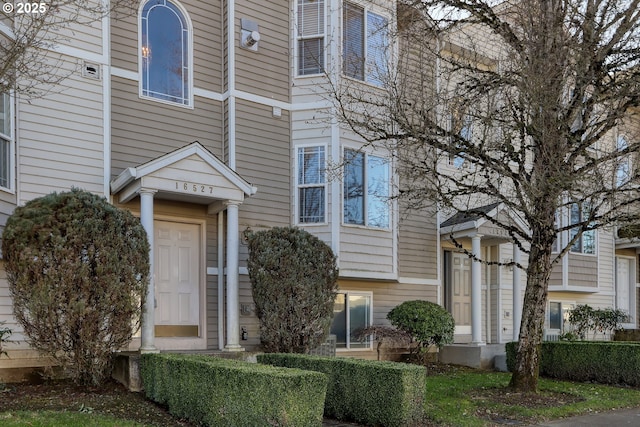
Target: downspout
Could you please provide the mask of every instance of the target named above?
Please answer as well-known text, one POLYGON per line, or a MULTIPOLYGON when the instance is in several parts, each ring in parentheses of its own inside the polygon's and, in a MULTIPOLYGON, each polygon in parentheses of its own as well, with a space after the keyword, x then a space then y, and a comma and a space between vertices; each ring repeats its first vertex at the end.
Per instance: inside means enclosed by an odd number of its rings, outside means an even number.
POLYGON ((227 49, 228 74, 227 78, 228 84, 227 90, 228 94, 228 165, 232 170, 236 171, 235 135, 236 119, 235 84, 235 0, 228 0, 227 41, 228 46, 227 49))
MULTIPOLYGON (((106 14, 102 19, 102 55, 105 60, 102 67, 103 91, 103 180, 103 189, 104 195, 108 200, 113 201, 110 190, 111 160, 111 66, 110 43, 110 14, 106 14)), ((103 4, 109 11, 110 7, 110 0, 104 0, 103 4)))

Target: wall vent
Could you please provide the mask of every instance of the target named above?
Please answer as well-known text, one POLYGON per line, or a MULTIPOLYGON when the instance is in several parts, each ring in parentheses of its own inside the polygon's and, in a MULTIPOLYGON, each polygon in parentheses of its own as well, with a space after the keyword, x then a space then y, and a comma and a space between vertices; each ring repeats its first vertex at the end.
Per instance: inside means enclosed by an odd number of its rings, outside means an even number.
POLYGON ((82 66, 82 77, 98 80, 100 80, 100 65, 91 63, 84 62, 82 66))

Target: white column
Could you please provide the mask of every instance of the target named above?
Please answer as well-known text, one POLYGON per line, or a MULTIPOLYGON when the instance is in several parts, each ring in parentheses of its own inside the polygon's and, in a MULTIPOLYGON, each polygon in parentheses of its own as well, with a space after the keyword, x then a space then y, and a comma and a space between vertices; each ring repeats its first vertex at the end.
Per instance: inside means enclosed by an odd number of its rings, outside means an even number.
MULTIPOLYGON (((521 274, 520 268, 515 265, 513 267, 513 341, 518 341, 522 316, 522 303, 521 274)), ((513 242, 513 263, 519 265, 521 261, 520 251, 517 245, 513 242)))
POLYGON ((481 259, 481 235, 476 235, 472 237, 472 254, 474 258, 472 261, 471 282, 471 298, 472 344, 482 344, 481 315, 482 300, 481 297, 481 262, 478 260, 481 259))
POLYGON ((238 272, 239 268, 239 219, 238 214, 239 206, 239 202, 227 202, 227 247, 226 256, 227 312, 226 324, 227 336, 225 350, 230 351, 243 351, 244 349, 239 344, 240 335, 239 320, 239 276, 238 272))
POLYGON ((155 346, 155 315, 154 260, 154 196, 156 190, 141 189, 140 196, 141 222, 147 234, 150 247, 149 256, 150 273, 145 305, 144 304, 141 324, 141 340, 140 353, 158 352, 155 346))

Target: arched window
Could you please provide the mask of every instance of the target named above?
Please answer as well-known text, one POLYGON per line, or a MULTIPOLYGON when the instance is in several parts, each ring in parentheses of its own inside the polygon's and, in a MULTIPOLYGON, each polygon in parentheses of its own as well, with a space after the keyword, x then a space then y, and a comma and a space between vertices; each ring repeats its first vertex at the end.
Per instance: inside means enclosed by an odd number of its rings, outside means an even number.
POLYGON ((153 98, 183 105, 191 105, 192 94, 191 87, 192 76, 191 63, 191 25, 185 12, 172 1, 164 0, 150 0, 143 4, 140 15, 140 44, 141 96, 153 98))

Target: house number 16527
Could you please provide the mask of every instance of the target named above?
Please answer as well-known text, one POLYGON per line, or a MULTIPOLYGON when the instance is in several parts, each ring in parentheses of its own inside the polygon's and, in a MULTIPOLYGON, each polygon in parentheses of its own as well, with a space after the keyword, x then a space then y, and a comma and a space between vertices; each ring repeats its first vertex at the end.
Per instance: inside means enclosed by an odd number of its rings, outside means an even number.
POLYGON ((175 181, 175 189, 178 190, 185 191, 193 193, 198 193, 213 194, 213 186, 192 183, 186 182, 181 182, 175 181))

